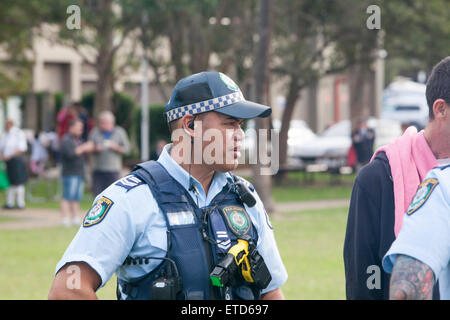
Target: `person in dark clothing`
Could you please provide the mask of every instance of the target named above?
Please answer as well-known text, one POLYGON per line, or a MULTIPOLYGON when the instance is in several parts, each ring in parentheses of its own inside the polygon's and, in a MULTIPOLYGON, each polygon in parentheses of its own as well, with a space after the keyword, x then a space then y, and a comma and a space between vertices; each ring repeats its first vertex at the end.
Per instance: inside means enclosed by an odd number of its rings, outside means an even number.
MULTIPOLYGON (((372 161, 361 169, 355 180, 351 197, 343 253, 345 269, 347 299, 388 299, 390 275, 384 272, 382 266, 382 260, 400 231, 404 215, 413 197, 418 186, 432 168, 440 164, 444 164, 450 162, 450 108, 450 56, 435 66, 427 83, 426 95, 429 108, 429 122, 423 131, 417 132, 416 128, 412 127, 408 128, 403 135, 392 143, 377 150, 372 161)), ((434 287, 433 299, 439 299, 438 286, 434 287)))
POLYGON ((368 163, 373 155, 373 150, 375 138, 375 131, 367 126, 367 121, 361 119, 359 122, 359 128, 352 133, 352 143, 354 147, 356 152, 358 165, 362 166, 368 163))
POLYGON ((82 121, 83 125, 83 131, 81 137, 82 141, 85 142, 88 140, 88 135, 90 131, 93 128, 89 128, 89 122, 93 119, 90 119, 89 113, 85 107, 80 103, 82 102, 75 102, 74 105, 76 111, 79 119, 82 121))
POLYGON ((164 148, 164 146, 168 143, 163 139, 159 139, 157 142, 155 149, 152 153, 150 159, 157 161, 162 152, 164 148))
MULTIPOLYGON (((370 163, 361 169, 355 180, 352 192, 344 248, 344 255, 347 299, 388 299, 389 290, 370 290, 367 285, 368 278, 375 272, 369 266, 379 266, 383 257, 395 239, 394 232, 394 202, 393 185, 389 163, 385 153, 381 151, 370 163)), ((373 285, 380 288, 389 288, 389 275, 378 268, 380 277, 373 285)))
POLYGON ((84 184, 84 166, 85 160, 84 155, 89 152, 93 152, 94 146, 92 142, 88 142, 82 143, 81 137, 83 132, 83 121, 76 119, 70 122, 68 126, 68 132, 61 141, 60 147, 62 168, 63 198, 60 204, 62 220, 62 225, 67 226, 70 224, 69 215, 71 216, 71 221, 73 225, 79 224, 78 218, 79 208, 79 203, 82 197, 84 184))

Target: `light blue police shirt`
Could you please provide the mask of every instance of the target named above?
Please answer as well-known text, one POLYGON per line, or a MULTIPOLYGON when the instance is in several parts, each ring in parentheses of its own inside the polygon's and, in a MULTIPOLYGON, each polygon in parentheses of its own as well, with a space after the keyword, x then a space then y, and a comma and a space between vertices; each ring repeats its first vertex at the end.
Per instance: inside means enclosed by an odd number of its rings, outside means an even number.
MULTIPOLYGON (((82 225, 57 265, 55 275, 66 263, 83 261, 90 265, 100 276, 103 287, 115 271, 118 278, 128 281, 142 276, 150 272, 159 264, 161 260, 150 260, 149 264, 133 265, 122 265, 125 258, 142 256, 165 257, 167 247, 166 224, 162 212, 147 185, 140 183, 131 176, 127 176, 114 183, 97 196, 91 209, 86 217, 95 216, 91 211, 99 212, 100 218, 95 218, 100 222, 91 224, 85 217, 84 225, 88 222, 88 227, 82 225), (102 205, 96 209, 95 205, 99 200, 102 205), (101 212, 106 212, 103 217, 101 212)), ((256 192, 252 193, 258 201, 253 208, 245 207, 258 233, 257 249, 264 259, 273 279, 263 293, 279 288, 287 279, 287 273, 279 253, 269 219, 261 201, 256 192)), ((202 186, 197 180, 191 177, 198 191, 188 192, 200 208, 208 206, 216 195, 220 192, 231 177, 228 173, 222 173, 216 172, 211 183, 207 197, 202 186)), ((189 174, 169 156, 171 144, 165 146, 158 160, 175 180, 179 182, 187 191, 189 188, 189 174)))
POLYGON ((450 300, 450 165, 442 167, 436 167, 430 171, 424 181, 419 187, 417 192, 403 219, 403 224, 400 233, 383 259, 383 267, 387 273, 391 273, 397 256, 399 254, 410 256, 428 265, 433 271, 436 280, 439 280, 440 299, 445 300, 450 300))

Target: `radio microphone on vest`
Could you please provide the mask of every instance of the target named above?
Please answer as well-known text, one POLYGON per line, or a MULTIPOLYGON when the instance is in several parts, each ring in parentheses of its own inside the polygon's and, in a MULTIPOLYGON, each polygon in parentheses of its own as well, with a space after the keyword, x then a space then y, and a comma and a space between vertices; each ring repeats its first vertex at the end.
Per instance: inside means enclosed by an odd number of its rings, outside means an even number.
POLYGON ((246 204, 248 207, 252 207, 256 205, 256 200, 255 198, 245 183, 244 183, 235 176, 233 176, 233 178, 235 182, 234 184, 236 188, 236 191, 238 195, 242 202, 246 204))

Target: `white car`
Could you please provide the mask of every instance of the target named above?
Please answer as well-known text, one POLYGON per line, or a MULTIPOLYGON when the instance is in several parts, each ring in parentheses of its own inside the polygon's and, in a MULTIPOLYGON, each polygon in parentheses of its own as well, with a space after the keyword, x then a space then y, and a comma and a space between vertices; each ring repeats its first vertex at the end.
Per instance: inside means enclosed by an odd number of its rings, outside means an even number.
MULTIPOLYGON (((316 134, 309 128, 305 121, 301 120, 291 120, 290 125, 288 132, 288 138, 287 140, 288 148, 287 152, 290 159, 297 158, 296 154, 298 149, 302 144, 306 143, 311 140, 316 138, 316 134)), ((254 120, 249 120, 245 132, 245 136, 244 149, 246 153, 253 152, 255 149, 256 134, 255 128, 255 124, 254 120)), ((279 134, 281 127, 281 121, 276 119, 272 121, 274 131, 279 134)), ((264 138, 263 136, 260 137, 264 138)))
MULTIPOLYGON (((309 141, 301 145, 296 149, 295 156, 301 160, 304 164, 323 164, 330 168, 338 168, 346 166, 348 153, 352 144, 351 137, 351 125, 350 120, 343 120, 331 126, 320 135, 309 141)), ((370 118, 368 121, 368 127, 373 128, 376 136, 374 146, 378 148, 389 143, 396 138, 401 135, 402 131, 400 122, 395 120, 370 118)))

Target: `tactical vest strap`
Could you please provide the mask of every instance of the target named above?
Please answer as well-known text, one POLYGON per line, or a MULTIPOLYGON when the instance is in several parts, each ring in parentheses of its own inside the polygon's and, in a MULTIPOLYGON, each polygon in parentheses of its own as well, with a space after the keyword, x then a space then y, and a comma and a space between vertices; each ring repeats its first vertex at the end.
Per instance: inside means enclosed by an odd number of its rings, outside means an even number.
MULTIPOLYGON (((212 287, 209 277, 212 268, 226 253, 230 246, 237 242, 239 232, 246 232, 256 244, 258 237, 257 232, 253 226, 247 229, 247 224, 252 224, 250 218, 243 210, 245 210, 237 195, 229 184, 212 200, 212 204, 207 208, 200 209, 189 194, 181 184, 173 178, 161 164, 155 161, 147 161, 136 166, 132 174, 146 183, 163 213, 168 231, 168 253, 166 257, 170 257, 175 263, 181 277, 183 293, 176 298, 193 299, 205 299, 226 298, 220 287, 212 287), (225 210, 229 214, 230 223, 225 222, 225 210), (208 240, 212 242, 212 247, 208 240)), ((133 283, 118 279, 120 285, 128 299, 154 299, 150 293, 151 282, 164 270, 166 263, 162 263, 158 268, 133 283)), ((254 299, 259 297, 259 291, 244 283, 238 287, 228 288, 233 291, 227 295, 235 299, 254 299)))
POLYGON ((155 161, 150 161, 138 165, 133 173, 147 183, 154 197, 162 211, 165 219, 167 228, 170 232, 170 248, 170 256, 176 263, 181 275, 186 299, 210 299, 210 285, 208 276, 210 267, 208 264, 210 252, 209 248, 205 248, 200 231, 202 225, 200 219, 202 213, 200 208, 197 207, 188 194, 187 196, 183 186, 173 178, 161 164, 155 161), (194 217, 194 223, 185 225, 174 225, 170 223, 169 213, 190 212, 194 217), (196 272, 191 271, 195 268, 196 272))

